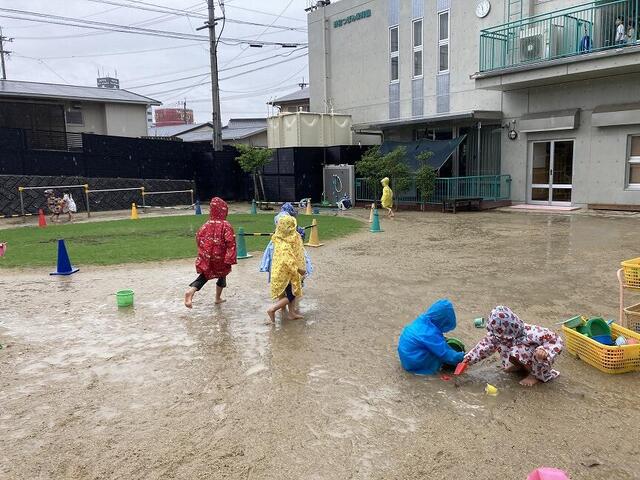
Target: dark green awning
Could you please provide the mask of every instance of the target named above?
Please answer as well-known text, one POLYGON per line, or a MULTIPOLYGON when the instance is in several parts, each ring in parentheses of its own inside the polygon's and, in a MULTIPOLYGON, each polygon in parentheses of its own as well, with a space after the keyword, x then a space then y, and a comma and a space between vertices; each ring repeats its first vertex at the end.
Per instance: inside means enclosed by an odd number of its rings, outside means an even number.
POLYGON ((380 148, 381 153, 386 154, 398 147, 405 147, 407 152, 406 155, 406 162, 412 171, 416 171, 421 165, 417 157, 424 152, 433 152, 433 156, 426 162, 437 171, 446 163, 466 137, 466 135, 461 136, 450 140, 430 140, 424 139, 412 142, 405 142, 387 141, 383 142, 380 148))

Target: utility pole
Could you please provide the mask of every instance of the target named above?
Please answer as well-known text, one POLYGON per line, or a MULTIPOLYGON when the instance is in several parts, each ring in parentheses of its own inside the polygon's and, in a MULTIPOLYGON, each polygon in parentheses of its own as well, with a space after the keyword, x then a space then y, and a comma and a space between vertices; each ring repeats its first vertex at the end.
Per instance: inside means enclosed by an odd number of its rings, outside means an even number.
POLYGON ((187 106, 186 97, 183 104, 183 118, 184 124, 186 124, 188 123, 187 118, 187 106))
POLYGON ((222 136, 221 132, 222 128, 221 119, 219 90, 217 56, 217 42, 215 32, 215 24, 216 20, 214 6, 214 0, 208 0, 208 22, 206 22, 206 27, 209 31, 210 49, 211 82, 212 94, 212 110, 213 134, 212 143, 214 151, 222 151, 222 136))
POLYGON ((13 40, 12 38, 8 38, 3 36, 2 32, 2 28, 0 26, 0 61, 2 72, 2 80, 6 80, 6 76, 5 55, 8 56, 12 51, 4 51, 4 42, 12 42, 13 40))

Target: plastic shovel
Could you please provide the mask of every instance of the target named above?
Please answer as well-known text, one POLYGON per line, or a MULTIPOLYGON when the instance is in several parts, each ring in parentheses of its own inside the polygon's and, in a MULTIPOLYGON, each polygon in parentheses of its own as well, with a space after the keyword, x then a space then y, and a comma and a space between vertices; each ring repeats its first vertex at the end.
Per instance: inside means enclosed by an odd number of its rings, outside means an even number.
POLYGON ((467 369, 468 365, 468 363, 464 362, 460 362, 456 367, 455 372, 454 370, 454 375, 457 376, 461 375, 467 369))

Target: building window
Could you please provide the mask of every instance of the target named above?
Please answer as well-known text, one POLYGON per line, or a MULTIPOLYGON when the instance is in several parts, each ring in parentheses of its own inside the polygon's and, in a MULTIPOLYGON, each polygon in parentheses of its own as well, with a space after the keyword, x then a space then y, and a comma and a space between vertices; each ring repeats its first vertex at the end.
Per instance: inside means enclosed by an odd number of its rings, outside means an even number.
POLYGON ((399 30, 398 26, 394 26, 389 28, 390 58, 390 79, 391 83, 399 81, 399 30))
POLYGON ((439 19, 438 26, 438 73, 445 73, 449 71, 449 11, 445 11, 438 14, 439 19))
POLYGON ((628 181, 628 186, 634 188, 640 188, 640 135, 636 136, 631 136, 630 141, 630 153, 628 161, 627 175, 628 181))
POLYGON ((84 125, 82 110, 78 109, 70 109, 66 111, 66 121, 67 125, 77 125, 81 126, 84 125))
POLYGON ((423 23, 422 19, 413 21, 413 43, 412 41, 413 49, 413 77, 421 77, 423 74, 423 23))

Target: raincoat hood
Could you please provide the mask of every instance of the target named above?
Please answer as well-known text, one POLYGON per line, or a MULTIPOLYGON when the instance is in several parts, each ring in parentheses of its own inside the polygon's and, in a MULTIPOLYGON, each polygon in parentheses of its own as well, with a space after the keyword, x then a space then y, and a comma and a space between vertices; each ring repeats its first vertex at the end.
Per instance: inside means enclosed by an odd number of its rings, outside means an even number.
POLYGON ((419 374, 433 374, 439 371, 443 364, 454 365, 463 360, 463 353, 452 349, 447 343, 443 333, 453 330, 456 325, 456 316, 452 303, 446 299, 440 299, 403 329, 398 344, 398 354, 402 365, 405 370, 419 374))
POLYGON ((512 312, 510 308, 505 306, 497 306, 492 310, 487 323, 487 328, 488 334, 499 339, 513 340, 519 338, 524 335, 524 323, 516 314, 512 312))
POLYGON ((299 237, 296 229, 297 225, 297 222, 295 218, 289 215, 286 215, 279 218, 276 226, 276 230, 273 236, 273 240, 283 241, 289 243, 294 242, 297 236, 299 237))
POLYGON ((390 178, 386 177, 382 179, 381 182, 384 187, 388 187, 389 185, 389 179, 390 178))
POLYGON ((283 212, 291 216, 296 217, 298 213, 297 209, 294 207, 292 203, 288 202, 283 204, 281 208, 281 212, 283 212))
POLYGON ((420 318, 427 319, 435 326, 444 333, 455 329, 456 325, 456 314, 452 303, 447 299, 440 299, 431 306, 420 318))
POLYGON ((210 203, 210 220, 225 220, 227 216, 228 212, 228 206, 225 201, 218 197, 214 197, 210 203))

